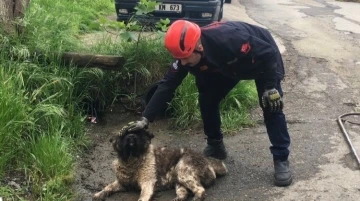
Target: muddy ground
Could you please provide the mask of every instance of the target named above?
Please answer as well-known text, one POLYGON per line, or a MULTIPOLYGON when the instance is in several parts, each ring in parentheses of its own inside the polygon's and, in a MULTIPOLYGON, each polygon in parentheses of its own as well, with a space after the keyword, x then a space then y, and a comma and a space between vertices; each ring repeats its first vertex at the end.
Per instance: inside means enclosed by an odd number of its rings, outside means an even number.
MULTIPOLYGON (((360 5, 352 3, 342 3, 329 0, 287 0, 271 1, 265 0, 239 1, 233 0, 233 4, 225 5, 225 19, 241 20, 267 27, 273 34, 282 50, 286 67, 286 77, 283 83, 285 107, 289 130, 292 139, 290 161, 295 180, 291 186, 283 188, 275 187, 272 182, 273 173, 272 158, 268 149, 270 145, 259 108, 251 111, 252 117, 259 123, 254 127, 240 130, 236 135, 224 137, 230 155, 226 161, 230 174, 218 180, 215 185, 207 190, 207 200, 221 201, 260 200, 342 200, 351 201, 360 200, 359 167, 336 121, 339 115, 350 112, 358 111, 360 100, 359 96, 360 82, 360 21, 359 17, 360 5)), ((139 119, 138 115, 126 114, 120 107, 104 115, 105 119, 98 124, 89 124, 89 135, 94 143, 86 155, 79 159, 79 163, 76 186, 80 195, 79 200, 91 200, 91 195, 115 179, 110 167, 111 163, 115 156, 112 151, 109 140, 122 126, 132 120, 139 119)), ((156 134, 154 145, 187 146, 200 151, 205 147, 204 136, 200 126, 184 131, 176 131, 168 129, 168 121, 160 119, 149 127, 156 134)), ((117 193, 106 200, 137 201, 139 192, 117 193)), ((360 152, 360 126, 346 124, 355 145, 360 152)), ((175 191, 167 191, 160 194, 157 200, 168 201, 175 197, 175 191)), ((352 120, 360 122, 359 117, 352 120)))

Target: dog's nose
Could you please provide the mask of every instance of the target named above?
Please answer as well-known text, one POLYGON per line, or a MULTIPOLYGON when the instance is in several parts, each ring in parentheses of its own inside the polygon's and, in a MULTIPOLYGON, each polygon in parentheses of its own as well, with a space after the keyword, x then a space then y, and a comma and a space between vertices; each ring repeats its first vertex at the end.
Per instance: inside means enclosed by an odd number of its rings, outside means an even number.
POLYGON ((136 137, 138 137, 134 134, 129 134, 126 138, 126 139, 128 142, 132 142, 136 141, 136 137))
POLYGON ((133 146, 136 144, 136 135, 132 134, 131 134, 126 137, 126 138, 128 145, 133 146))

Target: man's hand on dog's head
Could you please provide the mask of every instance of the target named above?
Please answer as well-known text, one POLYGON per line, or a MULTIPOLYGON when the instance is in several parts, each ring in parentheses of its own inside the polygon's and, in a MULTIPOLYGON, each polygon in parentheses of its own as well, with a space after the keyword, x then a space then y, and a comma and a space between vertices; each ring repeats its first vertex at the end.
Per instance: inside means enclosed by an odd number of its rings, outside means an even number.
POLYGON ((142 117, 141 120, 137 121, 135 121, 129 122, 125 129, 130 132, 148 128, 149 122, 147 119, 148 118, 142 117))
POLYGON ((129 129, 129 125, 126 125, 122 127, 118 135, 121 136, 125 134, 126 134, 126 131, 127 133, 129 129))

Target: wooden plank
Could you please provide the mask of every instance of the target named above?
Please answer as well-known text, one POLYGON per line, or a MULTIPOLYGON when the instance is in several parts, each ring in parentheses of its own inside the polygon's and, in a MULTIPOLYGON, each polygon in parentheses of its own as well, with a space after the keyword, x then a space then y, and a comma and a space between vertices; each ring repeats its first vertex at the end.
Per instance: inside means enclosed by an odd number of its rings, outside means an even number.
POLYGON ((70 65, 70 64, 74 65, 78 67, 88 68, 95 67, 101 68, 107 70, 114 70, 118 71, 122 68, 126 61, 122 56, 108 55, 89 54, 85 54, 73 52, 66 52, 62 54, 62 59, 66 65, 70 65))

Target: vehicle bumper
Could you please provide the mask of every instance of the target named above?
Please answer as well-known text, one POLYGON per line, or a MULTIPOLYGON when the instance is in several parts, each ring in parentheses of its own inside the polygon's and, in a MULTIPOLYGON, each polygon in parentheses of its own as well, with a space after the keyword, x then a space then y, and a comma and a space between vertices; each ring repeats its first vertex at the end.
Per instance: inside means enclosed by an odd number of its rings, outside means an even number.
MULTIPOLYGON (((147 16, 140 19, 152 23, 158 22, 160 19, 164 19, 168 18, 172 22, 176 20, 181 19, 188 20, 198 24, 200 26, 208 24, 218 20, 221 9, 221 2, 219 1, 192 2, 184 1, 161 1, 164 3, 178 4, 182 4, 182 12, 180 13, 165 12, 155 11, 151 14, 154 16, 147 16), (202 13, 210 13, 213 15, 210 17, 201 17, 202 13)), ((138 2, 134 1, 129 1, 123 2, 115 2, 115 5, 117 17, 117 21, 128 21, 133 14, 137 11, 134 8, 138 2), (118 9, 127 9, 129 14, 120 14, 118 9)))

